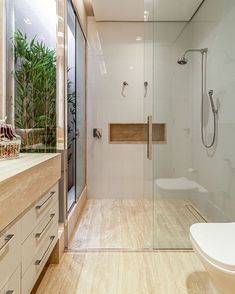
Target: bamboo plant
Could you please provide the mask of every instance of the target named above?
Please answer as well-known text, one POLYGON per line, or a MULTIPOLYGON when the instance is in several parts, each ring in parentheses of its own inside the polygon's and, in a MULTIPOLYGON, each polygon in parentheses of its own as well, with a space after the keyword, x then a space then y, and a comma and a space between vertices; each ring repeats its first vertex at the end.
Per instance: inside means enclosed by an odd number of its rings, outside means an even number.
POLYGON ((56 51, 48 48, 43 42, 37 42, 36 37, 29 41, 27 35, 17 30, 13 38, 15 57, 15 79, 16 83, 15 108, 15 125, 16 129, 23 139, 22 146, 23 151, 50 152, 55 150, 56 144, 56 51))

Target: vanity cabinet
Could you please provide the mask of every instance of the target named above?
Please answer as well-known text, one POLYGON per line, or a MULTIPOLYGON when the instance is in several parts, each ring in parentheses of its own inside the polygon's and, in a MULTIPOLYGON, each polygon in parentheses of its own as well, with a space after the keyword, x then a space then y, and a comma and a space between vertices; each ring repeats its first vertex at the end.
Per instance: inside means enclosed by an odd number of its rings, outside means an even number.
POLYGON ((3 232, 0 235, 0 294, 19 294, 17 293, 26 294, 31 292, 56 243, 58 239, 58 183, 50 189, 35 203, 10 226, 3 232))
MULTIPOLYGON (((2 233, 0 235, 0 278, 0 289, 7 287, 7 284, 11 284, 11 282, 9 281, 16 270, 20 265, 21 257, 21 251, 20 232, 21 228, 20 223, 20 220, 2 233)), ((4 291, 0 293, 5 293, 4 291)))

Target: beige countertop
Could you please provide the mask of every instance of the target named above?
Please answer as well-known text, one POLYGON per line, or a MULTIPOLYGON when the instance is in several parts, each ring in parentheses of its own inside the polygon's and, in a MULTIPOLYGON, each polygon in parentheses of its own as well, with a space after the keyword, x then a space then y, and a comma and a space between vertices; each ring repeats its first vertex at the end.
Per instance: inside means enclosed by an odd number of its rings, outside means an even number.
POLYGON ((61 174, 61 159, 60 154, 52 153, 32 153, 28 154, 20 154, 20 158, 9 160, 0 160, 0 232, 12 222, 15 220, 47 192, 60 178, 61 174))

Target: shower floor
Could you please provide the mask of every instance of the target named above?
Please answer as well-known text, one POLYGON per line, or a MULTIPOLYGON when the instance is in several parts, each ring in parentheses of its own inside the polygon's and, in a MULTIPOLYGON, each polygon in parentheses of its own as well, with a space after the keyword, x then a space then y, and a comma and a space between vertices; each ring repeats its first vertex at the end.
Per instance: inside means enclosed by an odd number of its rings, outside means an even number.
POLYGON ((136 250, 145 248, 168 249, 180 249, 191 248, 191 243, 189 239, 189 228, 193 223, 200 222, 204 222, 204 220, 200 215, 193 207, 191 202, 187 200, 171 199, 164 200, 160 199, 155 200, 153 205, 152 201, 142 200, 119 200, 104 199, 100 200, 88 200, 84 209, 78 225, 74 232, 69 245, 70 249, 84 250, 95 249, 127 249, 136 250))

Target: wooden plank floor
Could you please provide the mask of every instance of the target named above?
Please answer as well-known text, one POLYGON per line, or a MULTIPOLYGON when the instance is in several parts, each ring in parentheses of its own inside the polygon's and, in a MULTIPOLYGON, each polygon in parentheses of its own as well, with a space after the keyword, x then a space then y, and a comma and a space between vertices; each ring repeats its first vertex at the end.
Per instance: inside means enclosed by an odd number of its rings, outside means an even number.
POLYGON ((189 229, 192 224, 196 222, 204 222, 203 218, 194 214, 187 208, 192 202, 181 199, 157 199, 152 203, 146 200, 105 200, 88 200, 84 209, 78 226, 74 233, 68 248, 77 249, 97 249, 102 248, 106 249, 111 248, 139 249, 144 248, 155 248, 159 249, 166 248, 174 249, 181 248, 191 248, 191 243, 189 239, 189 229))
POLYGON ((209 281, 207 274, 193 252, 142 252, 137 253, 131 252, 103 252, 93 253, 65 253, 59 265, 50 265, 37 291, 37 294, 129 294, 206 294, 209 281))

